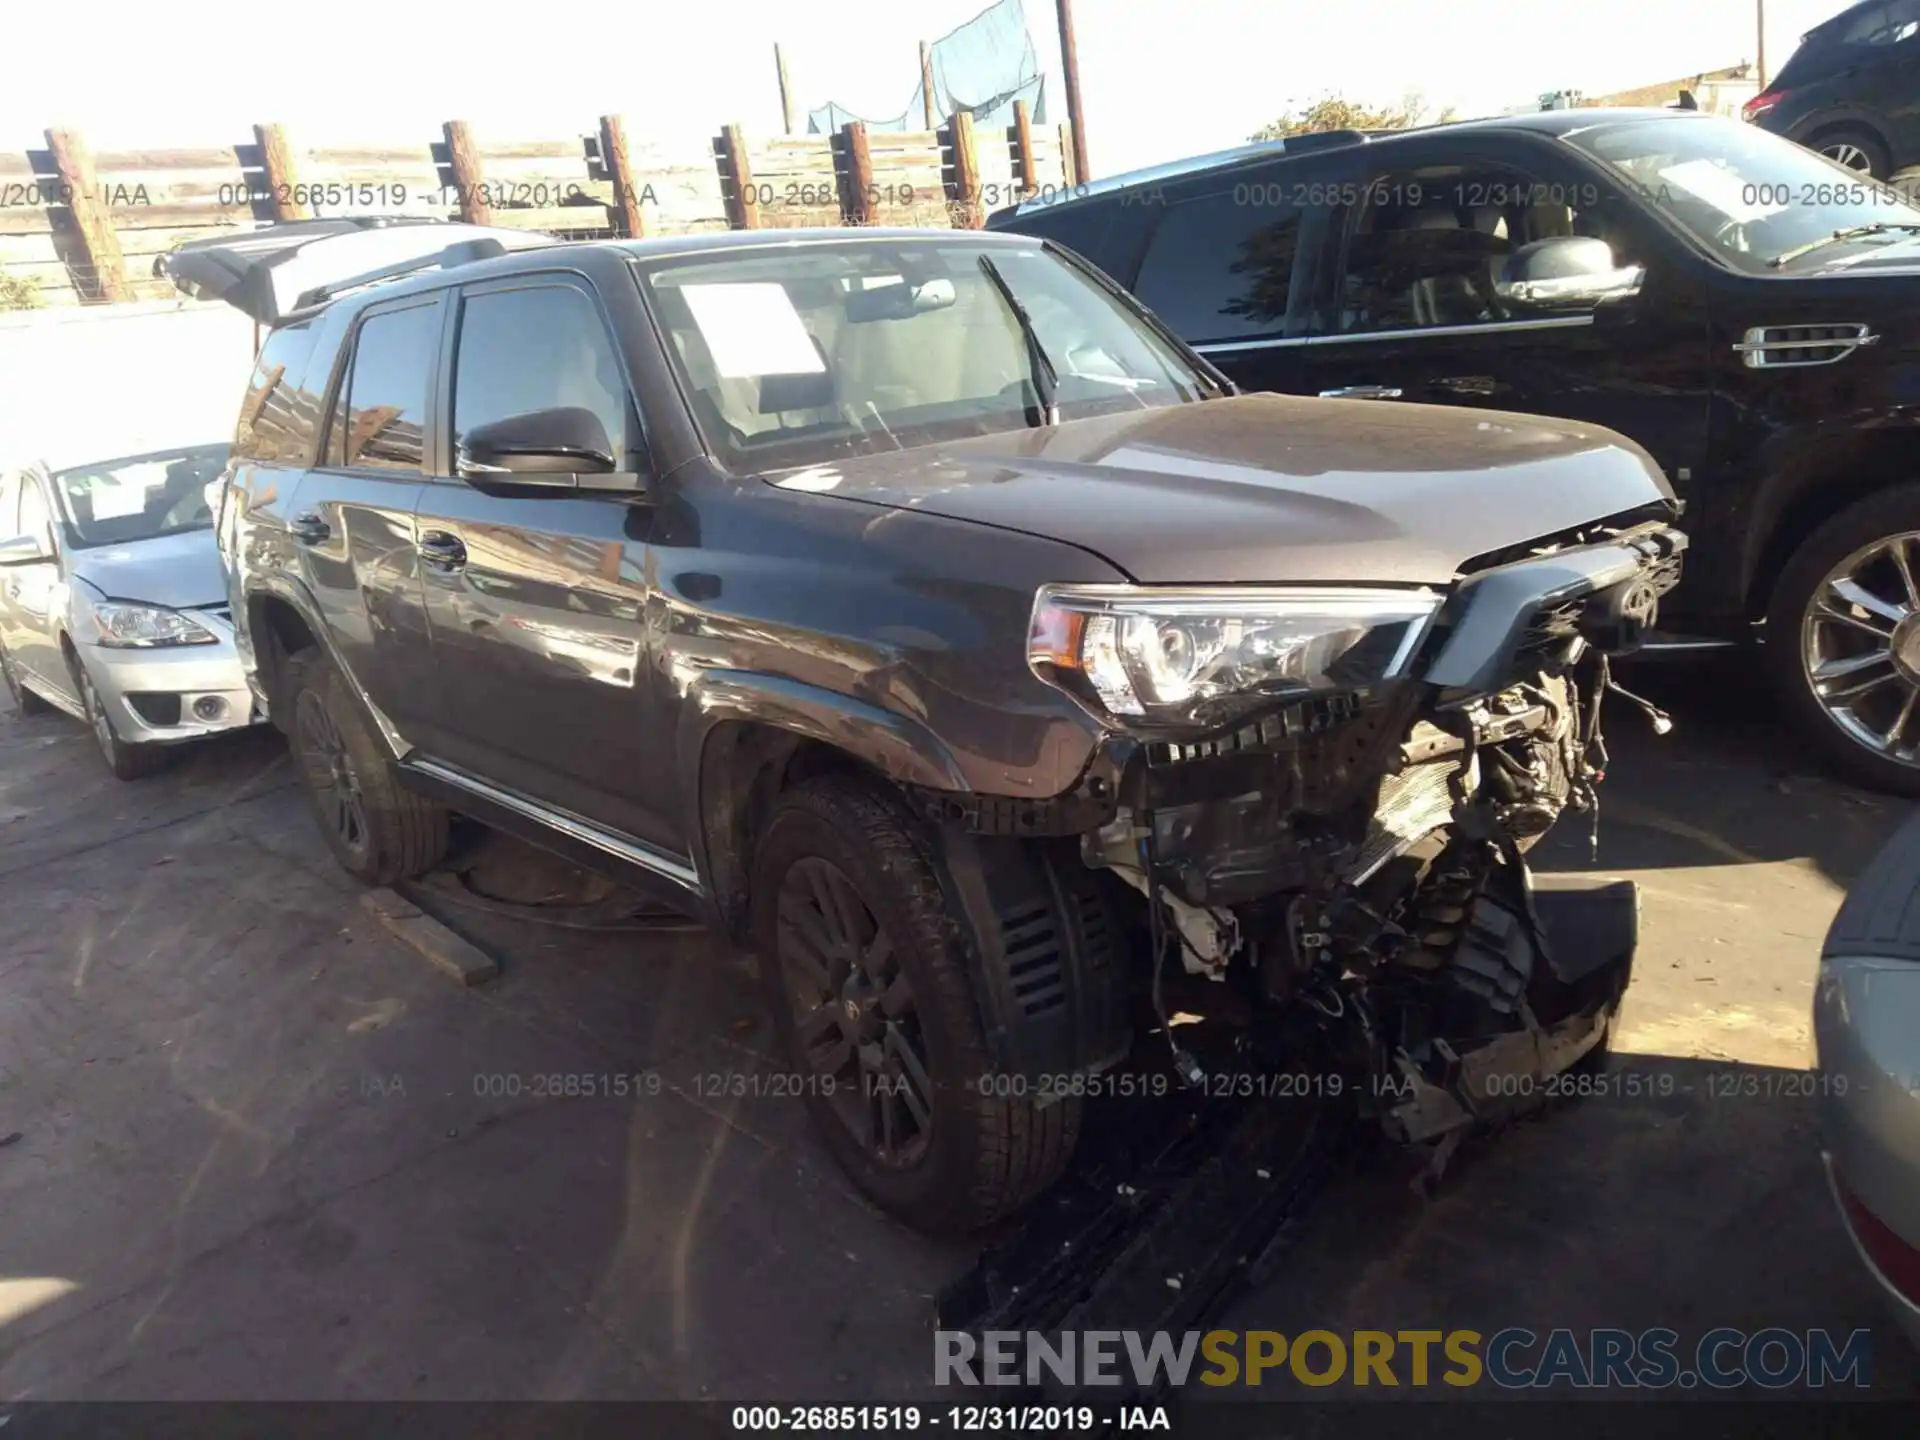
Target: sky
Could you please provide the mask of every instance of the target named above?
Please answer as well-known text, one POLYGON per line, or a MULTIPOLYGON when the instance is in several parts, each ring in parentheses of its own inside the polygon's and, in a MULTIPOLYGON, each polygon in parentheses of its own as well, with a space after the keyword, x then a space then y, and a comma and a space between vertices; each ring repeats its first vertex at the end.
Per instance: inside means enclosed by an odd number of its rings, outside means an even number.
MULTIPOLYGON (((623 6, 493 0, 452 7, 394 0, 329 0, 306 4, 221 0, 157 7, 148 0, 96 0, 86 8, 97 39, 79 46, 58 7, 28 6, 6 26, 13 63, 0 90, 0 150, 41 149, 47 127, 78 127, 96 150, 222 146, 250 140, 255 121, 283 123, 296 146, 437 140, 441 122, 459 117, 496 139, 558 139, 590 131, 601 113, 626 115, 630 140, 697 155, 725 122, 768 134, 782 129, 772 45, 782 43, 800 111, 833 99, 854 112, 885 117, 903 112, 917 82, 917 47, 970 18, 986 0, 639 0, 623 6)), ((1754 58, 1756 0, 1401 0, 1076 0, 1074 12, 1091 171, 1102 175, 1233 145, 1294 105, 1333 91, 1360 102, 1392 103, 1411 90, 1465 115, 1497 112, 1562 87, 1602 94, 1754 58)), ((1842 0, 1767 0, 1767 68, 1777 72, 1803 31, 1844 7, 1842 0)), ((1053 0, 1023 0, 1049 90, 1050 119, 1066 118, 1053 0)))

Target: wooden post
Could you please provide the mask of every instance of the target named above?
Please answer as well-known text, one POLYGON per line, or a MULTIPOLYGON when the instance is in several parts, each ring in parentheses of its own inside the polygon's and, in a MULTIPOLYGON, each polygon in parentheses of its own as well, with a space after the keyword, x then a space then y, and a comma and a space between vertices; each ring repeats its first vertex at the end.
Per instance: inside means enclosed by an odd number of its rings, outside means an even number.
POLYGON ((949 119, 948 131, 952 153, 953 187, 956 193, 956 204, 952 209, 957 227, 964 228, 982 228, 980 173, 972 115, 965 111, 956 111, 949 119))
POLYGON ((487 225, 492 223, 492 211, 485 189, 484 172, 478 147, 467 122, 455 120, 445 122, 443 129, 458 206, 460 219, 468 224, 487 225))
POLYGON ((724 126, 717 147, 721 170, 722 189, 731 229, 760 229, 759 207, 753 181, 742 127, 736 123, 724 126))
POLYGON ((877 193, 874 187, 872 161, 865 122, 853 121, 844 125, 841 132, 846 190, 842 209, 845 223, 856 226, 870 224, 877 208, 877 193))
POLYGON ((1058 141, 1060 152, 1064 184, 1070 188, 1080 184, 1080 178, 1075 162, 1075 154, 1071 124, 1063 123, 1058 128, 1058 141))
POLYGON ((645 232, 638 188, 633 183, 626 135, 622 118, 617 115, 602 115, 599 120, 601 159, 612 181, 617 230, 624 238, 641 238, 645 232))
POLYGON ((938 112, 934 89, 930 45, 923 41, 919 47, 919 54, 923 93, 923 105, 926 128, 931 131, 938 129, 938 112))
POLYGON ((1016 174, 1020 191, 1023 197, 1039 189, 1038 169, 1034 153, 1030 109, 1025 100, 1015 100, 1014 105, 1016 156, 1016 174))
POLYGON ((112 302, 132 300, 133 294, 125 273, 124 257, 108 209, 99 193, 90 152, 79 132, 52 128, 44 133, 58 174, 62 196, 72 218, 88 267, 92 270, 95 293, 99 299, 112 302))
POLYGON ((1085 148, 1084 125, 1071 6, 1071 0, 1056 0, 1062 62, 1073 147, 1073 183, 1077 184, 1091 178, 1085 148))
POLYGON ((795 120, 793 102, 788 71, 782 48, 777 42, 774 46, 774 52, 785 132, 789 137, 795 133, 795 120))
POLYGON ((255 124, 253 129, 261 156, 262 170, 274 222, 288 222, 310 219, 311 213, 298 188, 297 172, 283 128, 277 124, 255 124))

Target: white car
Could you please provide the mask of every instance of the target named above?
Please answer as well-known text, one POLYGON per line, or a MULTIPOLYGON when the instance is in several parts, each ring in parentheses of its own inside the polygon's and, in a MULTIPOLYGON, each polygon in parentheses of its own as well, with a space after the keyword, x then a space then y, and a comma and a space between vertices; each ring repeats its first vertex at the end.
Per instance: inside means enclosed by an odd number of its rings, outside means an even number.
POLYGON ((261 720, 236 653, 209 497, 217 494, 229 447, 223 444, 151 453, 51 471, 36 466, 0 481, 0 672, 22 713, 58 708, 89 723, 108 767, 121 779, 134 779, 162 766, 176 745, 261 720))

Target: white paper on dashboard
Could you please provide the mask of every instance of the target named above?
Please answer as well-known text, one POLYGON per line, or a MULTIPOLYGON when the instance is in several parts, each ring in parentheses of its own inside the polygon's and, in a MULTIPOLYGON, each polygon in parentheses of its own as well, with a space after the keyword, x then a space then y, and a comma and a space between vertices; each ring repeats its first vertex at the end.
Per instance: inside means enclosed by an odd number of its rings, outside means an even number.
POLYGON ((822 374, 826 367, 783 285, 770 283, 688 284, 681 289, 721 378, 743 378, 779 374, 822 374))

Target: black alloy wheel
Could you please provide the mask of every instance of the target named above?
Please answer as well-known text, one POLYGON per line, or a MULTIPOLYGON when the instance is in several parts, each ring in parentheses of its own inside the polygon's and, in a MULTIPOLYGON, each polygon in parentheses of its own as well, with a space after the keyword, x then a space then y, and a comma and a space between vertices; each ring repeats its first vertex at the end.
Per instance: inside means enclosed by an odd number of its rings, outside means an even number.
POLYGON ((369 850, 369 832, 363 788, 344 740, 319 694, 310 689, 300 692, 296 708, 299 759, 310 796, 323 825, 329 826, 330 838, 353 859, 364 864, 369 850))
POLYGON ((785 992, 791 1003, 797 1046, 837 1119, 874 1162, 891 1170, 917 1165, 933 1139, 933 1087, 912 987, 891 939, 849 877, 830 860, 815 856, 797 860, 786 872, 777 901, 778 958, 785 992))

